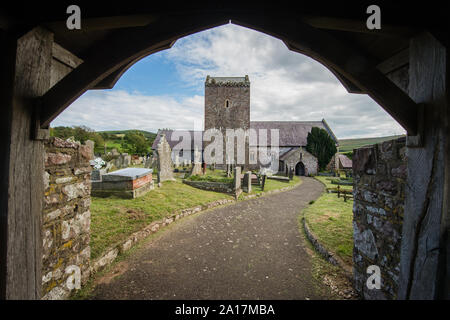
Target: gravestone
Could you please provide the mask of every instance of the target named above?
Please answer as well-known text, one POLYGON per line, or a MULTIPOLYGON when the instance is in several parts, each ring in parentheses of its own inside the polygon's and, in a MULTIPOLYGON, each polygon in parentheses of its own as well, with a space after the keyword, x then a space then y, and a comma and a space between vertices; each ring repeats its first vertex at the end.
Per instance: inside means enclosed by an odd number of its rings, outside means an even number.
POLYGON ((232 166, 231 164, 227 164, 226 167, 227 172, 227 176, 228 178, 232 176, 232 166))
POLYGON ((249 193, 251 192, 252 177, 252 173, 253 172, 249 171, 245 173, 244 180, 244 186, 246 189, 248 194, 249 193))
POLYGON ((293 180, 294 173, 294 169, 291 167, 290 166, 289 173, 289 180, 293 180))
POLYGON ((171 180, 175 180, 173 176, 173 165, 171 157, 171 149, 169 144, 166 139, 163 133, 157 147, 158 155, 157 159, 158 159, 157 163, 158 173, 158 184, 164 181, 171 180))
POLYGON ((190 173, 190 175, 200 175, 202 174, 201 159, 201 154, 198 150, 197 146, 195 146, 194 153, 194 161, 192 169, 190 173))
POLYGON ((101 180, 97 181, 92 180, 91 183, 92 188, 91 195, 100 197, 117 196, 123 198, 134 198, 142 196, 154 188, 152 177, 152 170, 143 168, 127 168, 119 170, 101 176, 101 180))
POLYGON ((237 198, 239 195, 242 191, 241 186, 241 167, 237 166, 234 169, 234 182, 233 180, 234 186, 234 190, 237 198))
POLYGON ((206 168, 206 163, 202 163, 202 174, 205 175, 206 174, 206 170, 207 166, 206 168))

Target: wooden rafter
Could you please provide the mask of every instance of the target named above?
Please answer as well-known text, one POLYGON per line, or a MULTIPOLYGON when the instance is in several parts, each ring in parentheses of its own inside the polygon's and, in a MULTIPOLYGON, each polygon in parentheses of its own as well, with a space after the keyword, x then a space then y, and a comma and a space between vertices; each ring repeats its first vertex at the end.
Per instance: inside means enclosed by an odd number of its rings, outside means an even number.
POLYGON ((231 21, 236 24, 252 28, 272 35, 284 41, 289 49, 309 56, 341 74, 365 92, 380 105, 411 135, 416 135, 418 131, 418 121, 419 107, 410 97, 386 77, 381 71, 376 68, 376 63, 365 54, 357 51, 349 45, 334 37, 325 31, 318 29, 294 19, 271 18, 269 28, 266 19, 252 15, 240 15, 231 21))
POLYGON ((202 17, 168 17, 162 18, 146 27, 120 30, 115 32, 102 41, 94 45, 90 50, 90 55, 84 59, 83 63, 55 85, 43 96, 38 100, 41 107, 40 118, 40 124, 43 129, 68 106, 86 91, 94 87, 103 79, 127 64, 149 54, 165 49, 178 38, 216 26, 228 23, 228 20, 212 15, 202 15, 202 17))

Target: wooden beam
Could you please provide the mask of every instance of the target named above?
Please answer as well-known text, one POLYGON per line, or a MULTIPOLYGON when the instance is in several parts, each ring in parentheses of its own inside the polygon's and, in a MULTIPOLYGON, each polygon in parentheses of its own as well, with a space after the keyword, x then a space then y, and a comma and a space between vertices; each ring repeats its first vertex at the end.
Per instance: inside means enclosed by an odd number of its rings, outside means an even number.
MULTIPOLYGON (((92 90, 105 89, 112 89, 117 82, 127 70, 140 60, 144 58, 146 56, 142 56, 121 67, 106 77, 93 87, 92 90)), ((168 49, 172 47, 175 42, 175 41, 168 44, 164 48, 164 46, 160 47, 160 51, 168 49)))
POLYGON ((2 117, 0 117, 0 191, 0 284, 0 300, 5 300, 9 293, 8 270, 7 262, 8 256, 8 225, 9 197, 8 193, 10 177, 10 155, 11 137, 12 129, 11 125, 12 121, 12 113, 14 84, 15 62, 17 45, 16 44, 16 38, 4 31, 0 30, 0 40, 3 48, 0 52, 0 81, 2 84, 0 87, 0 104, 2 111, 2 117))
POLYGON ((407 182, 405 192, 405 202, 401 249, 399 288, 398 299, 442 299, 449 296, 445 289, 450 281, 450 276, 446 262, 446 256, 448 248, 448 234, 449 172, 450 155, 448 151, 449 139, 448 133, 449 119, 448 80, 448 51, 430 33, 424 33, 412 39, 410 46, 410 66, 409 93, 416 102, 424 104, 424 113, 423 118, 425 131, 422 138, 423 144, 422 148, 409 148, 407 154, 407 182))
POLYGON ((384 74, 386 74, 394 71, 404 66, 409 64, 409 48, 407 48, 397 53, 391 57, 382 62, 377 65, 378 70, 379 70, 384 74))
MULTIPOLYGON (((73 30, 70 32, 77 33, 84 33, 93 31, 104 30, 116 29, 123 28, 142 27, 147 25, 155 21, 156 17, 154 15, 144 14, 135 14, 137 15, 118 16, 108 17, 86 18, 82 18, 82 28, 79 30, 73 30)), ((43 24, 52 30, 67 30, 66 21, 56 21, 43 24)))
POLYGON ((319 29, 335 30, 340 31, 363 33, 388 37, 398 37, 407 38, 418 31, 417 30, 408 26, 394 26, 383 23, 382 28, 377 30, 369 30, 366 25, 366 20, 362 19, 358 20, 323 16, 303 15, 301 17, 302 22, 319 29))
POLYGON ((416 134, 418 127, 417 122, 418 106, 410 97, 380 72, 376 67, 376 62, 363 53, 359 52, 349 44, 342 41, 325 32, 295 20, 284 17, 269 16, 265 18, 248 15, 238 15, 232 21, 233 23, 252 28, 267 33, 284 41, 289 49, 309 56, 343 75, 358 87, 363 90, 379 104, 404 128, 411 134, 416 134))
POLYGON ((89 55, 82 64, 51 88, 41 99, 42 111, 40 120, 42 127, 46 127, 68 106, 86 91, 94 87, 102 80, 118 69, 149 54, 162 50, 179 38, 190 34, 229 22, 220 15, 199 15, 201 16, 175 17, 167 17, 161 18, 156 22, 144 28, 138 28, 118 30, 99 43, 92 47, 89 55))

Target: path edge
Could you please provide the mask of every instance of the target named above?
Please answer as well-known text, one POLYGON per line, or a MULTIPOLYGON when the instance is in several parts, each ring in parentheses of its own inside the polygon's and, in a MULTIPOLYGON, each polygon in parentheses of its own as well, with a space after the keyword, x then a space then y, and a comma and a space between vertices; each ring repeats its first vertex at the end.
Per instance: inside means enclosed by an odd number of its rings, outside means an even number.
POLYGON ((353 270, 352 266, 351 266, 346 263, 336 254, 326 249, 324 245, 320 243, 317 236, 315 236, 308 225, 304 216, 301 217, 303 229, 307 238, 312 245, 318 253, 330 263, 334 265, 339 267, 344 273, 347 278, 351 281, 353 281, 353 270))

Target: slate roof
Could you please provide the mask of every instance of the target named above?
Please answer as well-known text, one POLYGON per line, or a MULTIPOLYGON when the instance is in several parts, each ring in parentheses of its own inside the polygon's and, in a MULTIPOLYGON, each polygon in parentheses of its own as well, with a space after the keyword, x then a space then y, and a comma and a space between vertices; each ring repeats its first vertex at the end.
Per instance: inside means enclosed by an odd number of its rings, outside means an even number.
MULTIPOLYGON (((306 146, 307 142, 307 136, 313 127, 318 127, 326 130, 337 144, 338 143, 337 139, 325 121, 325 120, 320 121, 250 121, 250 128, 256 130, 263 129, 267 130, 268 143, 270 146, 271 136, 271 129, 279 129, 279 147, 291 147, 306 146)), ((172 149, 181 141, 181 137, 178 140, 172 141, 173 130, 159 130, 151 149, 156 149, 160 139, 160 135, 164 133, 172 149)), ((188 130, 184 133, 189 133, 191 137, 191 150, 194 150, 193 134, 193 130, 188 130)), ((198 140, 197 145, 199 150, 202 150, 202 142, 198 140)), ((259 145, 258 141, 256 144, 252 143, 251 146, 259 145)), ((182 133, 181 131, 177 130, 178 134, 182 133)), ((199 133, 203 131, 195 131, 199 133)))
POLYGON ((282 147, 307 146, 307 137, 309 133, 313 127, 318 127, 326 130, 330 135, 336 143, 339 143, 337 139, 325 121, 326 120, 320 121, 250 121, 250 128, 258 130, 261 129, 267 129, 267 135, 269 144, 271 138, 270 129, 279 129, 279 146, 282 147))
POLYGON ((339 160, 343 168, 352 168, 352 160, 345 155, 341 154, 339 154, 339 160))

